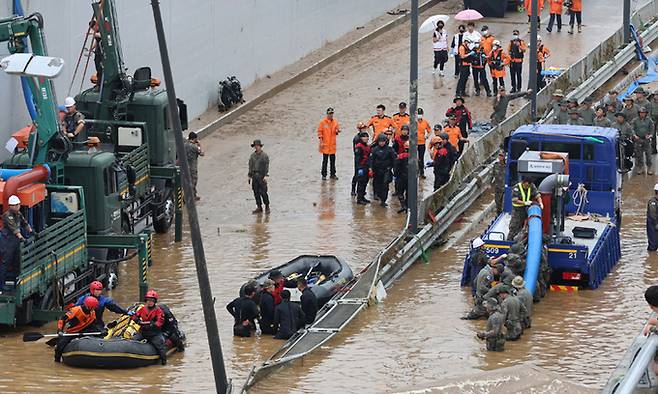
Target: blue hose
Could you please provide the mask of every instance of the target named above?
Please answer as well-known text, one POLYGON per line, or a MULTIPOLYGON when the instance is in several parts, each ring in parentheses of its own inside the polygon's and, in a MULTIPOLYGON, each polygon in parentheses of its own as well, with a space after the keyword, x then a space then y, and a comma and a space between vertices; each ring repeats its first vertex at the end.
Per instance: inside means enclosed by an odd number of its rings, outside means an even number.
MULTIPOLYGON (((0 168, 0 181, 6 181, 15 176, 20 175, 24 173, 32 170, 32 168, 22 169, 8 169, 0 168)), ((51 170, 47 164, 43 164, 43 165, 48 171, 50 175, 51 170)))
MULTIPOLYGON (((21 77, 21 82, 24 98, 26 105, 27 109, 32 120, 35 121, 37 117, 37 114, 32 94, 26 77, 21 77)), ((13 5, 13 12, 15 15, 24 16, 24 11, 20 0, 14 0, 13 5)), ((23 43, 26 44, 26 39, 23 39, 23 43)))
POLYGON ((528 209, 528 241, 526 267, 524 275, 525 287, 532 294, 534 294, 541 263, 542 241, 542 235, 541 208, 537 205, 531 205, 528 209))

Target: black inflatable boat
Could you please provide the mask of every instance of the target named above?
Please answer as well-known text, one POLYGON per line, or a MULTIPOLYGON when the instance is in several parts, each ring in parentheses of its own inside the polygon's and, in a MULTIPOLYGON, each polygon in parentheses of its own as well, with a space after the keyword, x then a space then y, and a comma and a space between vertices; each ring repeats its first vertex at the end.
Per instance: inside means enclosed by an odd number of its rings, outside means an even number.
MULTIPOLYGON (((160 363, 160 357, 155 348, 149 343, 141 339, 140 326, 127 315, 123 315, 107 325, 107 334, 104 338, 87 336, 72 340, 64 349, 62 356, 62 362, 69 366, 84 368, 113 369, 125 369, 143 367, 160 363)), ((174 320, 165 323, 165 340, 169 355, 179 350, 183 350, 185 342, 185 333, 178 329, 178 324, 170 310, 165 304, 161 304, 162 309, 166 309, 165 319, 174 320), (181 349, 177 349, 172 339, 172 338, 180 338, 177 342, 181 349)), ((142 306, 137 304, 128 309, 133 311, 142 306)))
POLYGON ((240 290, 240 294, 243 295, 243 290, 246 285, 256 283, 260 288, 272 271, 278 270, 287 280, 292 281, 301 278, 305 278, 318 300, 319 306, 323 305, 338 291, 349 281, 354 277, 352 270, 344 260, 334 256, 320 255, 303 255, 294 259, 287 263, 262 273, 249 282, 243 285, 240 290))
MULTIPOLYGON (((130 339, 116 338, 107 339, 95 337, 83 337, 72 341, 66 347, 62 355, 62 360, 64 364, 75 367, 86 368, 115 369, 123 369, 143 367, 160 363, 160 358, 154 347, 150 344, 144 341, 138 341, 130 339)), ((177 349, 169 347, 168 355, 174 353, 177 349)))

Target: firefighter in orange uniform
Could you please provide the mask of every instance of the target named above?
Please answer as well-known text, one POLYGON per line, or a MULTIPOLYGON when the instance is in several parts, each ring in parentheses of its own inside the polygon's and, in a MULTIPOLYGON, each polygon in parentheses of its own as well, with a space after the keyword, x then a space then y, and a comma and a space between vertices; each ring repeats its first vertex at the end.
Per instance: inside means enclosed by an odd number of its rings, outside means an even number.
POLYGON ((405 125, 409 126, 410 122, 410 116, 407 112, 407 105, 404 101, 399 104, 399 112, 394 114, 392 118, 395 124, 395 137, 400 136, 402 126, 405 125))
POLYGON ((432 130, 429 122, 424 117, 424 109, 419 107, 417 111, 418 116, 417 117, 417 134, 418 138, 417 142, 418 158, 418 163, 419 175, 421 178, 425 178, 424 171, 424 160, 426 149, 426 141, 429 136, 431 136, 432 130))
POLYGON ((547 29, 548 32, 551 33, 556 19, 557 21, 557 33, 561 32, 562 25, 562 21, 561 14, 562 16, 563 6, 564 0, 549 0, 550 8, 550 17, 547 29))
POLYGON ((385 115, 385 107, 383 104, 379 104, 376 108, 376 115, 372 116, 368 122, 366 127, 372 128, 373 132, 373 136, 372 140, 377 142, 377 138, 380 133, 384 132, 391 126, 395 127, 395 123, 389 116, 385 115))
POLYGON ((68 334, 92 332, 97 331, 101 329, 94 324, 96 320, 95 310, 99 305, 98 299, 89 295, 84 301, 83 305, 73 307, 63 316, 58 320, 58 330, 59 338, 55 350, 55 362, 61 362, 62 354, 65 348, 76 336, 64 336, 64 333, 68 334))
POLYGON ((546 58, 550 57, 550 52, 548 48, 543 44, 540 36, 537 36, 537 83, 536 92, 540 91, 546 85, 543 77, 542 72, 545 68, 545 64, 546 58))
POLYGON ((582 0, 572 0, 569 9, 570 19, 569 23, 570 27, 568 33, 573 35, 574 29, 573 31, 575 19, 577 21, 577 25, 578 33, 582 32, 581 24, 582 26, 582 0))
POLYGON ((340 131, 339 123, 334 117, 334 109, 330 107, 326 112, 326 117, 321 120, 318 126, 317 131, 319 142, 319 150, 323 157, 321 172, 322 179, 326 181, 327 173, 327 162, 330 161, 330 178, 336 180, 337 180, 335 163, 336 157, 336 138, 340 131))
POLYGON ((469 140, 462 136, 461 130, 457 124, 456 117, 452 115, 449 119, 449 124, 444 127, 444 132, 449 136, 448 140, 453 147, 458 157, 461 153, 459 148, 465 144, 469 140))
POLYGON ((498 95, 498 86, 504 87, 505 85, 504 78, 506 74, 505 68, 510 62, 510 58, 508 54, 504 52, 504 51, 499 40, 494 40, 493 45, 493 49, 488 59, 490 65, 493 84, 493 91, 494 95, 498 95))
MULTIPOLYGON (((528 32, 530 32, 530 26, 532 14, 531 3, 533 2, 530 0, 524 0, 524 7, 527 11, 528 19, 528 32)), ((540 16, 542 11, 544 7, 544 0, 538 0, 537 17, 538 27, 542 26, 541 25, 541 20, 540 16)))

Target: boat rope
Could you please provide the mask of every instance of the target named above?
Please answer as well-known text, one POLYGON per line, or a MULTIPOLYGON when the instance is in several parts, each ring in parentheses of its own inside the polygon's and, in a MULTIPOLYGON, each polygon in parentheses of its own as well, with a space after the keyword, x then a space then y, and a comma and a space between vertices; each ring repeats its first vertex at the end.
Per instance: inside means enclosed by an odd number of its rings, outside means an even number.
POLYGON ((577 188, 574 192, 572 196, 574 205, 577 207, 575 215, 581 215, 584 207, 588 202, 587 195, 588 192, 583 183, 579 183, 577 188))

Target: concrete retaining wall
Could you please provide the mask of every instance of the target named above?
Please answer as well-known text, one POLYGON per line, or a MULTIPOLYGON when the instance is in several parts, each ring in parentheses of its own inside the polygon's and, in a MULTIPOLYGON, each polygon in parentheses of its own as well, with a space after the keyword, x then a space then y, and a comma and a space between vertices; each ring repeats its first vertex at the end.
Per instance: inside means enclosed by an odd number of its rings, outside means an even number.
MULTIPOLYGON (((216 102, 217 81, 230 75, 236 75, 246 86, 257 79, 293 63, 314 50, 403 3, 399 0, 188 0, 182 1, 162 0, 161 4, 178 95, 187 102, 190 115, 194 116, 202 113, 216 102)), ((38 11, 44 16, 49 55, 63 57, 69 66, 56 81, 58 100, 64 102, 92 11, 89 1, 73 0, 22 0, 26 14, 38 11)), ((130 71, 147 64, 153 68, 155 76, 161 76, 160 62, 149 0, 116 0, 124 57, 130 71)), ((18 79, 0 73, 0 108, 4 109, 0 121, 0 142, 4 143, 12 132, 29 122, 18 79)), ((0 16, 9 16, 12 12, 12 0, 0 0, 0 16)), ((0 44, 0 57, 8 54, 5 44, 0 44)), ((79 81, 74 88, 74 95, 79 89, 79 81)), ((90 64, 90 73, 93 73, 93 60, 90 64)), ((5 154, 0 148, 0 159, 5 154)))

